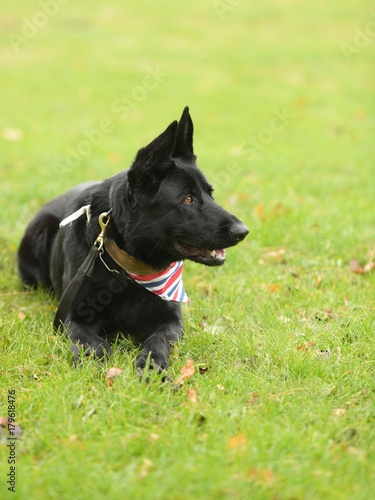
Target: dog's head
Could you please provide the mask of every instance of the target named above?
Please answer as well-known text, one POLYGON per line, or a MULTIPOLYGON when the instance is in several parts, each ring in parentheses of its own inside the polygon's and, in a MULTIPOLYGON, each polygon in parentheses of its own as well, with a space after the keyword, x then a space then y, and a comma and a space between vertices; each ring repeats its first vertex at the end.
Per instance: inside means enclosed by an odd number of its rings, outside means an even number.
MULTIPOLYGON (((193 124, 187 106, 179 122, 173 121, 167 129, 147 146, 139 150, 134 162, 128 173, 126 190, 121 189, 126 199, 127 220, 124 243, 133 255, 156 265, 175 260, 188 259, 210 266, 221 265, 225 260, 225 249, 235 245, 244 239, 248 233, 246 226, 236 217, 215 203, 212 195, 213 189, 197 166, 193 148, 193 124)), ((116 221, 116 204, 123 203, 118 199, 112 201, 113 214, 116 221)))

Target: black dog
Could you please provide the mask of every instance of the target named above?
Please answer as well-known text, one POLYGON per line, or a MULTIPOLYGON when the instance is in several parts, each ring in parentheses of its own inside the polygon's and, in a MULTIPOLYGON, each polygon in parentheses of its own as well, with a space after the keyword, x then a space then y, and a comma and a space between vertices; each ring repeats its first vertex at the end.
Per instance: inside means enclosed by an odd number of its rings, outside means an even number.
POLYGON ((170 345, 183 336, 183 329, 180 302, 188 301, 181 280, 183 259, 187 259, 210 266, 222 265, 225 260, 225 248, 235 245, 246 237, 248 230, 240 220, 216 204, 212 197, 213 189, 197 167, 193 150, 193 123, 186 107, 179 123, 175 121, 159 136, 147 146, 139 151, 131 168, 101 182, 82 184, 46 204, 29 224, 19 248, 18 261, 21 279, 28 286, 49 286, 60 297, 67 288, 92 247, 97 257, 90 262, 90 277, 85 277, 71 302, 64 321, 77 356, 80 349, 101 357, 110 352, 109 342, 115 339, 118 333, 128 334, 144 347, 136 362, 137 368, 144 368, 149 356, 151 366, 159 370, 167 370, 170 345), (102 228, 103 239, 96 240, 102 228), (59 224, 65 217, 64 226, 59 229, 59 224))

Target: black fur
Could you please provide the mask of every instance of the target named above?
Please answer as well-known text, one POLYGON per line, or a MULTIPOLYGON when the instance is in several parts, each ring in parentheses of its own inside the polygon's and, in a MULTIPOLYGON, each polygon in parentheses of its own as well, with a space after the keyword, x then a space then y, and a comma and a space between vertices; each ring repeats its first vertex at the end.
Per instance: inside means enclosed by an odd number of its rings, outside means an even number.
MULTIPOLYGON (((224 262, 223 253, 212 256, 212 250, 225 248, 235 245, 246 237, 248 230, 237 218, 215 203, 212 197, 212 188, 196 165, 193 149, 193 127, 188 108, 185 108, 179 123, 175 121, 159 136, 147 146, 139 151, 131 168, 101 182, 82 184, 46 204, 30 223, 21 242, 18 255, 19 271, 25 285, 51 287, 60 298, 99 234, 98 218, 100 214, 112 209, 106 236, 115 240, 118 246, 134 257, 160 270, 167 268, 172 262, 186 258, 207 265, 219 265, 224 262), (92 217, 89 224, 83 215, 69 226, 59 229, 59 222, 82 206, 91 204, 92 217)), ((181 337, 183 332, 181 308, 179 303, 165 301, 131 281, 121 283, 105 267, 97 258, 92 277, 85 281, 66 320, 67 328, 75 354, 82 347, 88 355, 93 352, 100 357, 110 352, 110 343, 119 333, 128 334, 144 347, 137 359, 137 367, 143 369, 149 355, 153 366, 159 370, 167 370, 170 345, 181 337)), ((121 270, 106 253, 104 259, 110 268, 121 270)))

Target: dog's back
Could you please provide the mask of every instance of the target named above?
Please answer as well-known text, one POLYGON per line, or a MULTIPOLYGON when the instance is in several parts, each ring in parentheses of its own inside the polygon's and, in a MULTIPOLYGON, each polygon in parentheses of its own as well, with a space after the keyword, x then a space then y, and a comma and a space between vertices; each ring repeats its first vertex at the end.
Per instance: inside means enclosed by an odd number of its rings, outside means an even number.
POLYGON ((88 182, 79 185, 67 192, 55 198, 43 206, 43 207, 32 220, 27 227, 18 251, 18 266, 22 282, 27 286, 34 287, 40 286, 50 288, 52 287, 50 268, 52 245, 59 228, 59 224, 66 214, 67 207, 71 206, 75 198, 85 189, 96 184, 95 182, 88 182))

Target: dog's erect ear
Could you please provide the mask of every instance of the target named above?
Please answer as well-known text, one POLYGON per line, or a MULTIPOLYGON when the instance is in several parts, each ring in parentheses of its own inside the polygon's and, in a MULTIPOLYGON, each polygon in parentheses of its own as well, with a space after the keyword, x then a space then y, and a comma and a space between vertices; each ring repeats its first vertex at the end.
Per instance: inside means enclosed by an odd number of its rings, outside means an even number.
POLYGON ((162 160, 170 157, 174 146, 178 122, 174 121, 169 125, 165 131, 156 138, 149 144, 143 148, 139 150, 136 157, 136 162, 137 160, 149 162, 155 160, 162 160))
POLYGON ((138 151, 134 162, 128 173, 128 184, 129 188, 128 195, 132 196, 138 188, 149 194, 158 189, 161 180, 172 166, 171 156, 175 140, 178 122, 174 121, 168 126, 166 130, 149 144, 138 151))
POLYGON ((182 114, 181 118, 178 124, 175 143, 174 146, 172 156, 176 158, 181 157, 189 157, 194 156, 193 147, 193 123, 189 113, 189 108, 185 107, 182 114))

